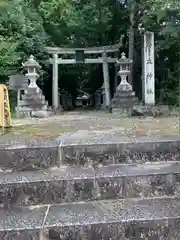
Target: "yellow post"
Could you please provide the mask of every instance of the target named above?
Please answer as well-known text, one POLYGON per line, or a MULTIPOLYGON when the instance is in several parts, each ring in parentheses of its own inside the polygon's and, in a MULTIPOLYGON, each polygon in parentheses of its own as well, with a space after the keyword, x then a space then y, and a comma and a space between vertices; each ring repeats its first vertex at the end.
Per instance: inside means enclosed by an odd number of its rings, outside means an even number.
POLYGON ((9 98, 8 89, 6 85, 2 84, 0 84, 0 127, 3 129, 7 127, 12 127, 12 123, 10 107, 9 98))

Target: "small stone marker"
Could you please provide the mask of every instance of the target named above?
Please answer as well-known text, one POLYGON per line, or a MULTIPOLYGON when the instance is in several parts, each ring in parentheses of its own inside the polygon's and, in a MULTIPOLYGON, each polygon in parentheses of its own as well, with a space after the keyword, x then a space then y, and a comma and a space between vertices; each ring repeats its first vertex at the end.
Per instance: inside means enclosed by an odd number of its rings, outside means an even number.
POLYGON ((28 77, 25 76, 20 74, 15 74, 17 75, 11 75, 9 78, 9 89, 14 90, 23 90, 28 88, 29 82, 28 77))

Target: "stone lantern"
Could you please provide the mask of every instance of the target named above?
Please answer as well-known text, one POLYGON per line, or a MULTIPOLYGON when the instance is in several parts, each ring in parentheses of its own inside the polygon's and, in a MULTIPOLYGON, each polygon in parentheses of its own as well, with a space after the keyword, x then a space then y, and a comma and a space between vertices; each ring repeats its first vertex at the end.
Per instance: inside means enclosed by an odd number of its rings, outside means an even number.
POLYGON ((133 106, 139 104, 138 98, 135 96, 135 92, 134 92, 130 83, 128 83, 127 79, 130 73, 130 67, 132 63, 132 60, 126 58, 125 53, 123 53, 122 52, 121 57, 117 62, 117 63, 119 66, 118 76, 120 76, 121 80, 119 85, 117 86, 116 91, 114 94, 114 96, 112 102, 112 112, 117 112, 121 114, 122 115, 128 116, 132 114, 131 113, 133 106))
POLYGON ((38 73, 41 68, 41 67, 37 61, 35 59, 33 55, 31 55, 25 63, 22 63, 23 66, 27 72, 25 75, 27 76, 30 82, 30 85, 29 83, 28 88, 36 88, 38 90, 39 88, 36 83, 37 79, 39 78, 39 74, 38 73))
POLYGON ((117 63, 120 67, 120 68, 118 72, 118 76, 119 75, 121 80, 119 85, 118 85, 117 89, 121 91, 132 91, 132 87, 131 84, 128 83, 127 78, 129 76, 130 72, 130 67, 132 63, 132 60, 126 58, 126 56, 124 52, 123 54, 122 52, 121 57, 117 62, 117 63))
POLYGON ((48 110, 48 103, 45 98, 41 89, 38 87, 36 82, 39 77, 38 73, 41 68, 39 64, 32 55, 31 55, 26 62, 22 63, 22 65, 27 72, 25 75, 28 79, 30 82, 28 86, 25 90, 23 96, 22 94, 22 99, 20 102, 19 112, 24 116, 39 117, 47 117, 50 113, 48 110))

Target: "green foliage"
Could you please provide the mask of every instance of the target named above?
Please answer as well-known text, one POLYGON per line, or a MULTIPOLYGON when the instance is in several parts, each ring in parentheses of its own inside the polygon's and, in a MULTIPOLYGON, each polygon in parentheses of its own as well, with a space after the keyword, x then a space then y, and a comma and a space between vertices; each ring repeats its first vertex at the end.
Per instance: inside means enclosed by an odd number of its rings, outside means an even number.
POLYGON ((30 9, 28 5, 25 1, 21 0, 12 0, 10 4, 6 7, 5 11, 1 14, 0 21, 0 63, 1 75, 8 75, 12 72, 17 71, 20 66, 20 62, 21 62, 31 54, 43 54, 44 45, 47 40, 47 36, 43 28, 43 23, 39 15, 35 9, 30 9))
POLYGON ((14 40, 16 39, 10 38, 1 37, 0 42, 0 71, 1 75, 5 75, 3 76, 9 75, 13 72, 15 71, 15 73, 18 66, 18 63, 21 58, 20 59, 20 55, 17 50, 19 44, 17 43, 19 42, 14 40))
POLYGON ((51 1, 42 0, 39 5, 38 9, 46 24, 48 33, 52 36, 55 41, 57 45, 63 44, 79 46, 95 45, 96 44, 100 45, 103 41, 107 43, 108 42, 108 38, 107 34, 111 27, 110 23, 113 14, 111 10, 111 6, 110 1, 106 0, 82 1, 65 0, 57 1, 59 0, 51 1))
MULTIPOLYGON (((0 77, 6 77, 10 74, 18 71, 22 62, 31 54, 33 53, 43 67, 44 73, 44 83, 47 87, 48 91, 51 84, 51 66, 45 64, 45 60, 49 57, 44 52, 44 46, 74 46, 78 47, 85 46, 98 46, 117 43, 120 39, 121 35, 125 35, 123 51, 127 51, 128 39, 128 30, 130 26, 129 17, 132 10, 131 7, 134 6, 134 17, 133 28, 135 28, 135 59, 137 66, 141 61, 139 55, 141 49, 140 36, 138 29, 139 23, 147 30, 155 31, 156 49, 156 71, 157 99, 160 101, 177 104, 178 100, 178 91, 180 56, 180 0, 93 0, 0 0, 0 77)), ((83 66, 72 67, 62 66, 60 73, 60 85, 66 88, 87 87, 95 89, 101 85, 102 81, 101 66, 96 65, 90 66, 83 66)), ((138 66, 137 72, 141 72, 141 68, 138 66)), ((140 76, 135 77, 140 79, 140 76)))

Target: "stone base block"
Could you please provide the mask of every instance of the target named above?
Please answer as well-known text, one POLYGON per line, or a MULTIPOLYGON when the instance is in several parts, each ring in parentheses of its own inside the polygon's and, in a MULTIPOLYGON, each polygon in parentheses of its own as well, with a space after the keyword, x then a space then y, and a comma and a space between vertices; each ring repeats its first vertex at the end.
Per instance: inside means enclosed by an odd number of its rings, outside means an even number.
POLYGON ((143 106, 139 105, 137 105, 132 108, 132 116, 147 116, 158 117, 162 116, 166 117, 170 116, 170 111, 169 106, 165 105, 158 105, 154 106, 148 105, 143 106))
POLYGON ((53 113, 46 111, 31 111, 33 112, 23 111, 24 112, 19 111, 18 113, 17 111, 17 116, 20 118, 28 117, 39 118, 45 118, 51 115, 53 113))
POLYGON ((31 113, 31 117, 40 118, 44 118, 49 116, 50 114, 50 112, 49 111, 45 111, 41 110, 43 111, 32 111, 31 113))
POLYGON ((43 107, 39 109, 34 109, 34 108, 30 106, 28 107, 29 106, 25 107, 19 107, 16 111, 18 116, 21 117, 29 117, 44 118, 49 116, 52 115, 52 111, 49 110, 47 105, 43 105, 45 106, 41 106, 43 107))

